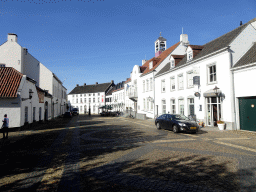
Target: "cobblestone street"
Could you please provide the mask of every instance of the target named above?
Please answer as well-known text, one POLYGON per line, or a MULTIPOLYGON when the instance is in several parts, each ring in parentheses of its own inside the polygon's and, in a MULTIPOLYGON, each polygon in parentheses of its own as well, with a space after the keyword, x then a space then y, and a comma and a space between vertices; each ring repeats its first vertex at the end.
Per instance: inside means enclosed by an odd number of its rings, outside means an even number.
POLYGON ((51 121, 47 124, 39 124, 29 129, 9 133, 9 139, 4 141, 1 134, 0 163, 0 191, 131 191, 256 191, 255 179, 256 169, 256 134, 248 132, 232 131, 220 131, 208 128, 202 128, 199 133, 195 134, 180 133, 176 134, 168 130, 157 130, 153 121, 132 119, 120 117, 107 117, 78 115, 69 120, 65 119, 59 119, 51 121))

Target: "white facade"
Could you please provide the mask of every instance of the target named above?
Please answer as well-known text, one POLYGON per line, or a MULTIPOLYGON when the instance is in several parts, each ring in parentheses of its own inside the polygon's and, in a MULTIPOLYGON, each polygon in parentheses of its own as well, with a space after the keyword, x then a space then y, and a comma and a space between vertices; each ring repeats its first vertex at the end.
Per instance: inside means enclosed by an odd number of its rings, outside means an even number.
MULTIPOLYGON (((38 103, 35 110, 32 105, 32 113, 30 108, 27 103, 29 119, 39 120, 39 113, 43 121, 44 118, 46 102, 47 100, 47 107, 48 105, 47 118, 48 120, 52 118, 63 114, 66 110, 66 88, 63 86, 61 81, 48 69, 41 63, 30 54, 27 49, 20 46, 17 41, 17 34, 8 34, 7 41, 0 46, 0 66, 7 67, 12 67, 28 77, 32 79, 36 82, 36 86, 40 87, 41 89, 46 90, 51 94, 54 94, 53 99, 48 99, 50 98, 45 97, 45 104, 38 103), (49 111, 50 108, 53 111, 49 111), (33 118, 34 115, 37 118, 33 118)), ((21 107, 21 116, 23 117, 24 108, 22 103, 21 107)), ((25 119, 21 118, 21 122, 25 119)), ((28 123, 32 122, 28 119, 28 123)))
POLYGON ((73 94, 69 94, 68 97, 68 102, 69 100, 71 104, 71 108, 78 108, 80 114, 85 114, 89 112, 89 107, 91 111, 91 114, 98 114, 102 111, 98 108, 105 105, 105 92, 98 92, 96 93, 89 93, 73 94))
POLYGON ((112 96, 112 103, 113 109, 111 110, 116 111, 122 111, 122 113, 125 109, 125 93, 124 88, 123 88, 113 91, 112 96))

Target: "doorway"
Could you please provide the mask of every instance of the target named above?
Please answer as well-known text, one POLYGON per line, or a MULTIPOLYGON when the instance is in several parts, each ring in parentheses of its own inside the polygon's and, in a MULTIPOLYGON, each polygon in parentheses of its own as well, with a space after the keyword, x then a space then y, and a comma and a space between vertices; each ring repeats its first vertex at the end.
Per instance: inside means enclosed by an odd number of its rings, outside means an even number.
POLYGON ((220 97, 206 97, 207 109, 207 125, 210 126, 217 126, 217 121, 221 119, 222 117, 221 108, 220 97))

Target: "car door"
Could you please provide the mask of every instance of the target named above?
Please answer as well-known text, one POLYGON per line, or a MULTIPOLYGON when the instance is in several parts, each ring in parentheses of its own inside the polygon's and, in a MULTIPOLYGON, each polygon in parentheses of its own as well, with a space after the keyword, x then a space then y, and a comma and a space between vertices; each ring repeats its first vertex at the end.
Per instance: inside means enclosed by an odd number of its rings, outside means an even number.
POLYGON ((166 117, 166 129, 172 130, 173 123, 173 119, 172 115, 168 114, 166 117))
POLYGON ((162 122, 161 127, 164 129, 168 128, 167 127, 167 115, 165 114, 163 115, 162 116, 162 121, 161 119, 162 122))

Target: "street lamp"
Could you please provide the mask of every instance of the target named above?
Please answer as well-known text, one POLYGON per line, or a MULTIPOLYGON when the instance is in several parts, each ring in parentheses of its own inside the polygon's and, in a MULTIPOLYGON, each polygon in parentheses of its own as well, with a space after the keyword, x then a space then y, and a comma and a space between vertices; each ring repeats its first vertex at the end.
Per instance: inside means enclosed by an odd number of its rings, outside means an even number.
POLYGON ((32 99, 33 92, 32 89, 29 89, 29 98, 22 98, 22 101, 24 101, 28 99, 32 99))

